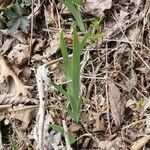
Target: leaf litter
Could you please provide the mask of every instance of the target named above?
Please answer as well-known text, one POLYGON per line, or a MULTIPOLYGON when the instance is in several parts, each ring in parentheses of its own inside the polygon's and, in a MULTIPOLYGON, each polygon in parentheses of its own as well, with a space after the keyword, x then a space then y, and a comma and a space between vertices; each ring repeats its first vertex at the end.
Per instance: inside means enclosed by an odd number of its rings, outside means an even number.
MULTIPOLYGON (((7 118, 9 121, 9 130, 13 129, 13 134, 8 132, 9 137, 13 137, 18 147, 22 147, 22 149, 35 149, 39 144, 39 140, 43 141, 44 149, 64 149, 69 144, 66 137, 65 140, 61 133, 57 132, 49 127, 50 124, 56 124, 63 127, 64 119, 68 131, 76 135, 78 141, 70 146, 74 149, 82 148, 80 149, 104 149, 108 150, 112 149, 138 149, 142 148, 149 149, 149 135, 150 131, 149 122, 149 113, 150 103, 149 105, 150 85, 149 75, 150 57, 149 26, 150 4, 148 0, 115 1, 109 0, 104 1, 98 0, 85 0, 81 6, 78 5, 79 10, 84 14, 83 16, 87 29, 92 21, 97 19, 103 15, 103 19, 99 26, 103 35, 101 41, 96 46, 89 40, 81 57, 82 64, 82 94, 83 100, 81 120, 79 124, 74 123, 64 110, 60 106, 60 102, 66 106, 68 105, 63 96, 57 91, 51 87, 51 81, 57 81, 65 88, 66 82, 61 71, 62 65, 62 57, 60 53, 60 44, 59 40, 60 32, 60 27, 64 27, 65 39, 67 43, 68 53, 72 53, 72 27, 74 18, 64 5, 56 1, 52 0, 49 2, 45 1, 41 3, 35 1, 34 10, 35 14, 34 17, 30 9, 28 18, 33 26, 33 32, 25 34, 20 29, 13 32, 5 29, 0 29, 0 54, 1 52, 0 61, 0 113, 1 117, 0 120, 1 124, 7 127, 7 118), (41 88, 37 90, 36 77, 39 66, 43 66, 41 73, 41 88), (42 112, 38 109, 43 99, 43 123, 38 119, 42 112), (43 94, 39 102, 39 95, 43 94), (45 66, 50 66, 45 71, 45 66), (24 134, 25 138, 19 138, 24 134), (39 138, 42 134, 44 139, 39 138), (32 48, 30 43, 32 39, 32 48)), ((7 149, 13 149, 10 141, 0 140, 0 144, 7 149)), ((4 138, 3 128, 1 128, 1 134, 0 139, 4 138)), ((83 33, 77 33, 82 37, 83 33)))

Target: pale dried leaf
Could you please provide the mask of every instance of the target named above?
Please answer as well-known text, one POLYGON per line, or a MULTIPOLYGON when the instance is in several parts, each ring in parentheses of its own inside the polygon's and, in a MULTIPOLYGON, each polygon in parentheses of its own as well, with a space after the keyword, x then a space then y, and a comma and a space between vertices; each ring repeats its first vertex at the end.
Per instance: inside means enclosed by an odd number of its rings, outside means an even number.
POLYGON ((148 135, 147 135, 143 137, 134 142, 132 146, 131 145, 131 150, 139 150, 150 140, 150 136, 148 135))
POLYGON ((108 84, 108 93, 110 106, 111 112, 113 119, 114 120, 116 125, 119 126, 120 126, 123 120, 124 106, 123 102, 121 98, 121 94, 120 91, 113 81, 110 81, 108 84))
POLYGON ((94 15, 98 17, 102 15, 103 15, 104 10, 109 9, 112 7, 112 0, 104 0, 106 1, 102 0, 86 0, 86 2, 85 2, 83 7, 84 7, 83 11, 90 14, 94 15))
POLYGON ((52 20, 50 11, 45 8, 47 7, 44 7, 44 9, 45 21, 47 26, 52 23, 53 23, 53 20, 52 20))
POLYGON ((139 40, 139 39, 141 31, 141 29, 137 27, 137 28, 132 29, 132 27, 129 31, 128 37, 131 41, 136 42, 139 40))
MULTIPOLYGON (((5 61, 5 59, 0 55, 0 80, 0 81, 2 85, 4 81, 4 84, 6 80, 8 80, 7 82, 7 86, 9 86, 7 90, 9 90, 6 93, 20 95, 18 94, 22 94, 24 96, 31 95, 30 93, 22 82, 17 76, 15 72, 10 68, 5 61), (11 79, 11 84, 10 81, 8 79, 8 78, 11 79)), ((0 90, 0 93, 3 93, 4 95, 4 92, 1 92, 0 90)))
POLYGON ((31 71, 30 67, 26 66, 28 67, 24 67, 21 72, 21 73, 23 76, 24 77, 28 80, 31 75, 32 71, 31 71))
POLYGON ((94 128, 93 127, 93 132, 104 131, 106 130, 104 119, 102 117, 100 118, 101 113, 97 113, 93 112, 93 117, 95 121, 94 128))
POLYGON ((59 33, 56 33, 53 37, 52 41, 50 43, 49 53, 52 55, 57 52, 60 46, 60 38, 58 37, 60 37, 59 33))
POLYGON ((27 42, 26 37, 25 39, 25 34, 22 32, 18 30, 17 30, 14 32, 12 32, 6 29, 7 30, 0 30, 1 33, 5 35, 8 35, 16 39, 22 43, 26 44, 27 42))
POLYGON ((7 52, 11 47, 14 40, 15 39, 9 38, 11 39, 5 39, 7 40, 3 43, 2 48, 1 54, 3 54, 7 52))
POLYGON ((128 17, 126 20, 126 17, 130 14, 128 12, 121 10, 119 15, 117 19, 118 23, 117 21, 117 27, 121 28, 119 27, 125 27, 128 20, 128 17))
POLYGON ((8 54, 8 59, 9 59, 11 63, 15 64, 17 66, 21 66, 27 62, 29 60, 30 56, 30 52, 29 45, 22 44, 18 44, 14 47, 13 47, 12 51, 8 54))
POLYGON ((70 126, 69 127, 69 131, 72 132, 76 132, 80 130, 81 128, 81 126, 77 124, 72 122, 70 126))
POLYGON ((121 140, 121 138, 117 137, 119 138, 114 139, 116 140, 110 141, 105 140, 107 141, 100 141, 98 146, 100 150, 118 150, 122 149, 125 150, 126 148, 126 147, 121 140))
POLYGON ((35 40, 35 43, 34 52, 42 51, 41 50, 46 44, 46 38, 43 39, 39 38, 35 40))
POLYGON ((142 0, 131 0, 131 2, 132 2, 138 7, 142 2, 142 0))
POLYGON ((29 103, 38 104, 38 101, 35 99, 22 96, 18 96, 13 94, 1 94, 0 97, 0 105, 13 104, 15 105, 20 104, 25 104, 29 103))
POLYGON ((28 126, 30 122, 34 117, 35 119, 35 117, 37 113, 38 106, 32 106, 18 105, 18 106, 11 108, 8 110, 10 117, 10 118, 18 120, 22 122, 22 124, 20 128, 21 130, 25 130, 28 126))

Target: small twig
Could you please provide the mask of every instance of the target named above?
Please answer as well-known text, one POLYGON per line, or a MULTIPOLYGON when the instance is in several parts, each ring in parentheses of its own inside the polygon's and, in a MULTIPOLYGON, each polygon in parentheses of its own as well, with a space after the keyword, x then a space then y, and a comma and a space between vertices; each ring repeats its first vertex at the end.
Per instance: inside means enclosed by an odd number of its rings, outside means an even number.
MULTIPOLYGON (((34 0, 32 0, 32 4, 31 7, 32 11, 31 16, 31 23, 30 36, 30 57, 31 59, 32 47, 32 42, 33 34, 33 30, 34 16, 34 0)), ((29 61, 28 64, 30 61, 29 59, 29 61)))
POLYGON ((39 136, 38 134, 39 138, 38 136, 38 147, 40 150, 44 150, 43 141, 43 134, 44 126, 45 110, 45 102, 44 97, 45 93, 44 89, 43 76, 42 78, 43 73, 43 69, 46 69, 42 67, 44 66, 40 66, 37 70, 36 78, 37 82, 39 97, 40 102, 39 107, 38 115, 37 116, 38 132, 39 136))
POLYGON ((130 124, 122 128, 122 130, 124 130, 136 125, 137 124, 142 123, 146 121, 146 119, 141 119, 143 120, 140 120, 133 122, 130 124))
POLYGON ((111 126, 110 121, 109 108, 110 110, 109 103, 108 90, 108 51, 106 46, 106 55, 105 59, 106 59, 105 63, 106 69, 106 86, 105 84, 106 97, 107 111, 107 117, 108 125, 109 133, 111 136, 111 126))

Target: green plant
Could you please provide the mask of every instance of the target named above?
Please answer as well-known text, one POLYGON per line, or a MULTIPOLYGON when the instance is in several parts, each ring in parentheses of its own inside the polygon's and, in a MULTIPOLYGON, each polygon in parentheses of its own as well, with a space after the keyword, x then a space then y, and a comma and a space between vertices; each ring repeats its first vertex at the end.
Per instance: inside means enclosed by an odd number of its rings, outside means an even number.
POLYGON ((11 5, 11 7, 8 7, 4 12, 4 13, 8 20, 6 24, 7 24, 8 29, 14 31, 19 28, 21 28, 23 32, 27 33, 28 21, 26 17, 25 15, 24 17, 24 9, 20 6, 22 5, 20 5, 16 3, 16 4, 11 5))
POLYGON ((143 97, 139 97, 136 102, 136 109, 139 110, 144 106, 145 102, 143 97))
POLYGON ((82 32, 85 32, 85 29, 83 20, 80 12, 77 8, 77 4, 82 4, 82 1, 84 0, 61 0, 62 3, 67 7, 74 17, 78 25, 78 26, 82 32))
MULTIPOLYGON (((64 134, 64 130, 62 126, 54 124, 52 124, 54 125, 50 124, 50 127, 54 129, 54 130, 63 134, 64 134)), ((73 133, 69 132, 68 131, 69 143, 72 144, 76 142, 76 137, 73 133)))
POLYGON ((74 121, 78 122, 80 118, 81 110, 80 112, 81 106, 81 101, 82 101, 80 93, 80 56, 85 45, 88 37, 88 33, 86 34, 81 42, 79 41, 76 30, 76 27, 74 27, 73 30, 73 55, 71 61, 68 56, 67 47, 63 36, 63 32, 61 33, 60 42, 61 51, 63 58, 63 70, 66 80, 70 81, 72 81, 68 83, 66 90, 63 89, 62 86, 52 83, 53 86, 63 94, 70 104, 70 108, 66 108, 63 104, 61 104, 62 106, 69 114, 73 119, 74 121))
POLYGON ((11 138, 12 150, 18 150, 16 142, 13 137, 11 138))
POLYGON ((29 10, 28 7, 30 4, 30 0, 28 0, 24 1, 26 0, 19 1, 21 0, 16 0, 16 2, 7 6, 8 7, 2 8, 1 7, 0 20, 0 28, 7 28, 8 30, 15 31, 16 29, 20 29, 24 32, 27 33, 28 31, 27 26, 28 28, 29 24, 27 17, 25 16, 28 15, 29 10))
POLYGON ((91 41, 96 43, 96 45, 97 45, 99 41, 102 37, 102 33, 100 25, 103 19, 103 17, 100 17, 100 18, 93 21, 90 26, 92 30, 91 34, 90 34, 89 38, 91 41))

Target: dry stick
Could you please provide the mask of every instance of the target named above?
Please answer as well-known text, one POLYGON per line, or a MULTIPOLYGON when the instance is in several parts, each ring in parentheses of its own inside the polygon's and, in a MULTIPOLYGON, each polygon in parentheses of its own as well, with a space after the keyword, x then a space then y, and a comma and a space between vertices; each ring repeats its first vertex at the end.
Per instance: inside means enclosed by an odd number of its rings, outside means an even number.
MULTIPOLYGON (((45 102, 44 97, 45 93, 44 88, 44 83, 45 79, 44 78, 46 77, 44 77, 46 68, 48 68, 52 65, 56 63, 58 63, 58 62, 63 60, 63 58, 59 58, 59 59, 52 61, 43 65, 38 67, 36 76, 38 91, 40 103, 39 104, 39 110, 37 115, 37 119, 35 120, 37 120, 38 136, 37 141, 38 147, 40 150, 44 150, 43 141, 43 135, 44 125, 45 109, 45 102)), ((68 56, 71 57, 72 57, 72 55, 68 56)))
POLYGON ((111 126, 110 122, 109 109, 110 109, 109 104, 108 90, 108 55, 107 46, 106 49, 106 54, 105 58, 106 60, 105 64, 106 68, 106 83, 105 88, 106 92, 106 96, 107 110, 107 115, 108 125, 109 132, 110 136, 112 132, 111 131, 111 126))
POLYGON ((43 135, 44 125, 45 109, 45 102, 44 97, 45 93, 44 89, 43 76, 42 78, 43 69, 44 69, 46 68, 42 68, 45 66, 41 66, 39 67, 38 67, 36 76, 38 91, 40 103, 39 105, 39 109, 37 117, 38 133, 38 147, 40 150, 44 150, 43 141, 43 135))
MULTIPOLYGON (((31 7, 32 11, 31 16, 31 26, 30 35, 31 33, 30 40, 30 58, 31 58, 32 49, 32 45, 33 31, 33 27, 34 13, 34 0, 32 0, 32 4, 31 7)), ((29 61, 28 63, 30 63, 30 59, 29 61)))

